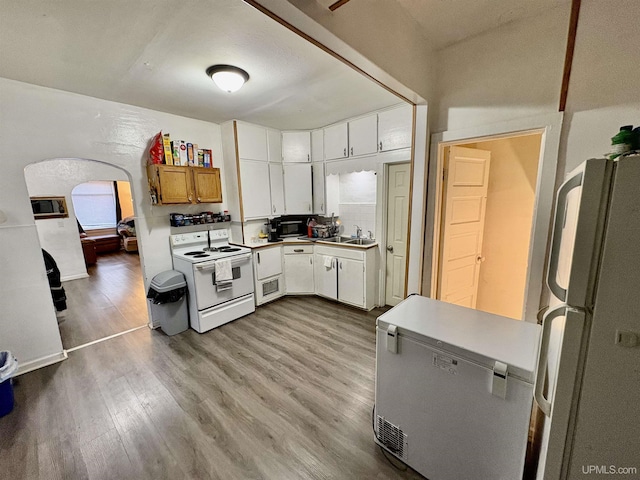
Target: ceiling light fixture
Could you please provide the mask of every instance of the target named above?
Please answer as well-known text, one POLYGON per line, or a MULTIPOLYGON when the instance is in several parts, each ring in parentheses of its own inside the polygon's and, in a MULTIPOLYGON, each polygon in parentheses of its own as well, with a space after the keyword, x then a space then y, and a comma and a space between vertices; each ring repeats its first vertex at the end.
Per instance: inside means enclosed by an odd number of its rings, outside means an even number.
POLYGON ((224 91, 231 93, 240 89, 245 82, 249 80, 249 74, 244 70, 234 66, 228 65, 216 65, 209 67, 206 71, 207 75, 211 77, 215 84, 224 91))

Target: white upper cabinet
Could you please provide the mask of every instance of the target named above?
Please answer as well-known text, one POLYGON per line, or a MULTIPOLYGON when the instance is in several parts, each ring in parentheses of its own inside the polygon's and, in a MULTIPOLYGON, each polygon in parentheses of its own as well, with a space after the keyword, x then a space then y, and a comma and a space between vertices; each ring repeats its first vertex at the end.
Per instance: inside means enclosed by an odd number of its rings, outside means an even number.
POLYGON ((268 161, 268 153, 267 130, 266 128, 241 122, 236 122, 237 130, 238 152, 239 158, 249 160, 268 161))
POLYGON ((284 162, 307 163, 311 161, 311 139, 310 132, 306 131, 297 131, 293 132, 282 132, 282 157, 284 162))
POLYGON ((311 132, 311 158, 313 162, 317 162, 324 161, 324 129, 318 129, 311 132))
POLYGON ((347 122, 331 126, 324 129, 324 158, 327 160, 339 159, 348 157, 348 131, 347 122))
POLYGON ((269 180, 269 164, 265 162, 246 160, 240 160, 240 170, 241 192, 243 215, 243 221, 248 219, 257 218, 265 218, 270 215, 271 205, 271 200, 269 180))
POLYGON ((282 163, 269 163, 269 178, 271 197, 271 209, 270 216, 277 216, 285 214, 284 182, 283 175, 283 168, 282 163))
POLYGON ((376 153, 378 149, 377 130, 378 121, 376 113, 349 122, 348 127, 349 149, 349 156, 356 156, 376 153))
POLYGON ((313 195, 313 213, 324 215, 326 211, 325 196, 325 164, 317 162, 312 164, 312 173, 313 195))
POLYGON ((268 158, 269 162, 282 163, 282 144, 281 133, 279 130, 271 129, 267 129, 268 149, 268 158))
POLYGON ((378 151, 382 152, 387 151, 411 147, 413 124, 413 110, 411 105, 404 105, 378 113, 378 151))
POLYGON ((312 193, 311 164, 293 163, 283 165, 284 171, 284 185, 286 213, 289 215, 300 214, 306 215, 312 213, 312 193))

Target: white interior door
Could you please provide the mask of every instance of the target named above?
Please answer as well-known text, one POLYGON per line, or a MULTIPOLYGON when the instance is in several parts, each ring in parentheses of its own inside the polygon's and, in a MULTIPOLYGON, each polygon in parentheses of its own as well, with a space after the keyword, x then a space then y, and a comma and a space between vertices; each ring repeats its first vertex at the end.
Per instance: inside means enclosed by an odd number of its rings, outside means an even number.
POLYGON ((437 299, 472 308, 476 307, 479 274, 482 261, 482 246, 490 163, 490 152, 472 148, 451 146, 445 168, 442 235, 437 299))
POLYGON ((386 235, 387 241, 386 245, 385 304, 394 306, 405 298, 406 256, 410 183, 410 163, 389 165, 387 188, 387 228, 386 235))

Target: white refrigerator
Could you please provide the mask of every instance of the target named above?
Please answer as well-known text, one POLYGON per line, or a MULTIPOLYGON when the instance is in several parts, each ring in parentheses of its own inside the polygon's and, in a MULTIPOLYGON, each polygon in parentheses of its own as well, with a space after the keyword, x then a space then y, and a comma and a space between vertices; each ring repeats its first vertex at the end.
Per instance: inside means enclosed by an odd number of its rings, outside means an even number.
POLYGON ((535 400, 545 414, 537 478, 546 480, 594 478, 640 478, 640 323, 640 155, 621 157, 617 161, 589 159, 568 175, 558 192, 549 259, 547 281, 551 296, 549 309, 544 317, 542 335, 535 387, 535 400))
POLYGON ((413 294, 377 319, 375 408, 374 421, 375 442, 430 480, 513 480, 522 478, 533 397, 533 386, 541 326, 487 313, 419 296, 413 294))

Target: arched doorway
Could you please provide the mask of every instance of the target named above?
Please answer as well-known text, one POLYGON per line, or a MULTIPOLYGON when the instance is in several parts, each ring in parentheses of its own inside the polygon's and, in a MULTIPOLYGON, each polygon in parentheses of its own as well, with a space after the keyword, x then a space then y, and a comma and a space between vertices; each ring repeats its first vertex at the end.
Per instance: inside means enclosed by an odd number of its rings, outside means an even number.
MULTIPOLYGON (((71 193, 78 185, 93 181, 129 183, 131 178, 128 172, 117 166, 94 160, 67 158, 40 161, 25 167, 25 179, 30 197, 52 195, 65 198, 69 217, 35 220, 41 246, 53 256, 60 271, 67 298, 67 310, 58 319, 60 332, 64 349, 68 351, 149 324, 140 259, 137 252, 125 252, 122 248, 116 226, 100 229, 108 238, 110 244, 109 251, 99 253, 94 262, 86 262, 71 193)), ((136 204, 131 197, 131 206, 136 204)), ((134 196, 132 188, 129 195, 134 196)), ((95 243, 94 239, 86 243, 95 243)), ((91 232, 87 238, 91 240, 91 232)))

